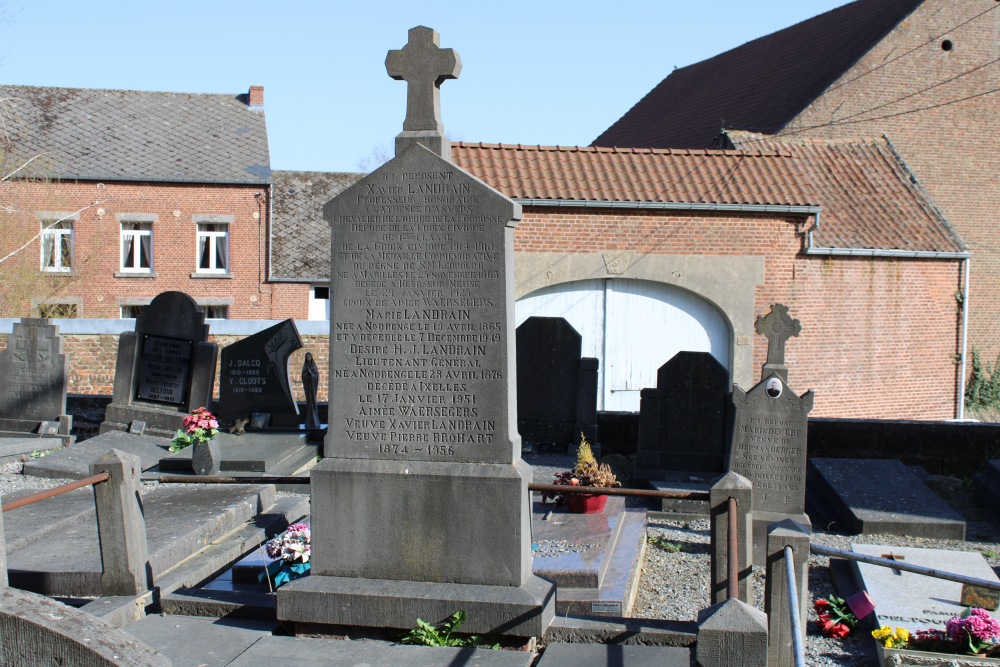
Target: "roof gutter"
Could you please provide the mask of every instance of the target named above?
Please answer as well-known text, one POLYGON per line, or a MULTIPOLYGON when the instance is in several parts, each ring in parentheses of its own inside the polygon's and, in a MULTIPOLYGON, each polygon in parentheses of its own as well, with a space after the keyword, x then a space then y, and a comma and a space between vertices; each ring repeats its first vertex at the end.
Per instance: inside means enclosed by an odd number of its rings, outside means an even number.
POLYGON ((812 205, 735 204, 683 202, 631 201, 583 200, 532 198, 513 198, 514 201, 524 206, 553 207, 602 208, 609 209, 704 211, 769 213, 787 213, 807 215, 819 214, 821 207, 812 205))

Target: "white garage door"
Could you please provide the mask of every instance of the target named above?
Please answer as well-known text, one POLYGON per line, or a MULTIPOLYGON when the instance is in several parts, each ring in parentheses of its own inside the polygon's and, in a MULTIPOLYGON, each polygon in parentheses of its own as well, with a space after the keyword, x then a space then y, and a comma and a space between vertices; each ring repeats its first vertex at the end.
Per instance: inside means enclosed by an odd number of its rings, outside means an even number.
POLYGON ((564 317, 582 335, 583 355, 600 359, 598 409, 610 411, 638 411, 641 388, 656 386, 656 371, 679 351, 709 351, 726 369, 730 368, 731 333, 726 320, 715 307, 691 292, 661 283, 628 279, 600 279, 559 284, 526 295, 516 303, 516 325, 531 316, 564 317))

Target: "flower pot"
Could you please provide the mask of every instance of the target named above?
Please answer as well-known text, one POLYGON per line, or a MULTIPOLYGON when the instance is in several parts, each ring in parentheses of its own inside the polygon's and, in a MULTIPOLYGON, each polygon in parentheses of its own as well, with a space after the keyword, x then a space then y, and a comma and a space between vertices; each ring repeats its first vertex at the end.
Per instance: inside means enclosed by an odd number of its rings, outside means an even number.
POLYGON ((221 453, 219 443, 213 440, 206 441, 198 441, 193 444, 192 457, 192 464, 195 474, 200 475, 216 475, 220 472, 221 458, 221 453))
POLYGON ((568 508, 571 513, 597 513, 603 511, 607 500, 607 495, 567 493, 564 497, 568 508))

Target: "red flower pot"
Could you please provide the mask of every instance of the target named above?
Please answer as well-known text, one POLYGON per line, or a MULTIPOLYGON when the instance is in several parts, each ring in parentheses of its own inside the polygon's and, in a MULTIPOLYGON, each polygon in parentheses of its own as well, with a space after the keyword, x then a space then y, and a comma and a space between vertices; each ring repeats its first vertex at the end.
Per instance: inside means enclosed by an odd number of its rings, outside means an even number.
POLYGON ((600 512, 604 509, 607 499, 607 495, 588 494, 568 493, 563 495, 570 512, 575 513, 596 513, 600 512))

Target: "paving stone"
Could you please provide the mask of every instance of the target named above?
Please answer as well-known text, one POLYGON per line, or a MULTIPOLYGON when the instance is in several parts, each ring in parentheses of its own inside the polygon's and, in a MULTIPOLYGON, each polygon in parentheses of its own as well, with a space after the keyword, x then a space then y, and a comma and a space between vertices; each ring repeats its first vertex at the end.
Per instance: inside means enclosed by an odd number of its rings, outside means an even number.
MULTIPOLYGON (((169 657, 175 667, 191 666, 220 667, 231 664, 239 656, 265 637, 270 637, 277 624, 273 622, 246 620, 210 619, 182 616, 150 615, 128 626, 124 630, 152 648, 169 657)), ((295 658, 294 664, 302 664, 295 658)), ((286 654, 285 661, 292 656, 286 654)), ((260 661, 257 665, 268 664, 260 661)))
POLYGON ((536 667, 579 667, 584 665, 588 667, 621 667, 625 664, 629 667, 689 667, 691 663, 691 649, 686 647, 586 644, 549 643, 536 667))

